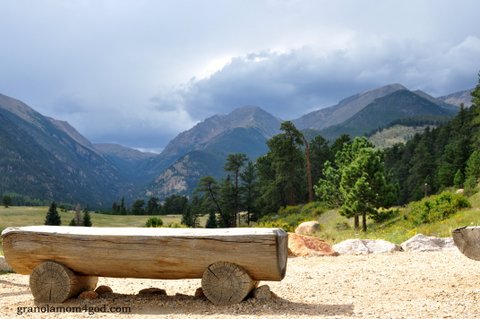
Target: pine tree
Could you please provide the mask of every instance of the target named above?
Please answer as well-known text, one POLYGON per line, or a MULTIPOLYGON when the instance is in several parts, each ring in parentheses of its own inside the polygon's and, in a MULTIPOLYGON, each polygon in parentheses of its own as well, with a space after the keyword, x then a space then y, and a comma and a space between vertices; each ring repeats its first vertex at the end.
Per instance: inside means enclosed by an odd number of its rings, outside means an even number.
POLYGON ((359 230, 359 217, 362 216, 362 229, 365 233, 367 229, 366 219, 368 215, 372 215, 376 213, 377 209, 390 203, 393 197, 393 186, 387 182, 384 168, 383 159, 381 152, 375 149, 371 143, 364 137, 358 137, 350 144, 345 144, 342 150, 337 152, 335 163, 336 168, 327 162, 324 172, 326 179, 320 181, 316 189, 317 195, 330 197, 329 201, 338 200, 341 205, 340 213, 349 218, 354 217, 355 230, 359 230))
POLYGON ((235 227, 237 223, 236 218, 237 214, 236 213, 236 200, 237 198, 234 186, 230 179, 229 174, 226 179, 223 181, 222 186, 220 192, 221 197, 220 198, 221 209, 220 214, 220 227, 235 227))
POLYGON ((152 215, 159 214, 160 211, 159 198, 155 197, 150 197, 147 203, 146 214, 148 215, 152 215))
POLYGON ((256 205, 258 196, 258 189, 256 172, 254 162, 249 161, 246 166, 243 172, 239 175, 242 182, 242 186, 240 188, 241 205, 247 212, 247 223, 249 226, 251 220, 258 220, 256 205))
POLYGON ((122 215, 127 215, 127 209, 126 209, 124 197, 122 197, 121 200, 121 202, 119 206, 119 213, 122 215))
POLYGON ((46 215, 45 223, 43 224, 48 225, 61 225, 61 218, 58 212, 57 211, 57 207, 55 202, 52 202, 48 211, 46 215))
POLYGON ((331 150, 328 144, 328 141, 323 138, 323 137, 319 135, 314 138, 310 143, 310 153, 312 168, 312 180, 315 185, 320 179, 325 177, 323 174, 324 164, 328 161, 332 162, 334 159, 334 155, 331 150))
POLYGON ((465 190, 467 194, 473 194, 477 187, 480 177, 480 151, 474 151, 469 158, 467 162, 465 174, 465 190))
POLYGON ((237 215, 240 210, 240 201, 239 186, 239 182, 240 172, 245 163, 248 159, 246 155, 242 153, 238 153, 234 154, 229 154, 227 158, 226 162, 224 166, 225 171, 233 173, 234 185, 234 213, 233 220, 236 221, 237 219, 237 215))
POLYGON ((7 195, 4 195, 2 199, 2 202, 5 208, 7 208, 11 205, 12 201, 12 200, 11 196, 7 195))
POLYGON ((191 206, 191 205, 186 204, 188 205, 185 205, 184 210, 182 214, 182 217, 181 224, 185 225, 188 227, 195 227, 196 225, 196 217, 193 210, 191 206))
POLYGON ((215 211, 211 210, 209 213, 209 214, 205 227, 208 228, 217 228, 218 226, 218 224, 216 216, 215 211))
POLYGON ((460 169, 459 168, 455 174, 454 179, 454 186, 457 188, 461 188, 463 186, 464 180, 464 175, 460 169))
POLYGON ((264 156, 257 160, 257 166, 259 174, 261 192, 262 196, 261 200, 269 210, 278 210, 279 206, 294 205, 305 200, 307 197, 308 189, 304 186, 307 185, 305 170, 306 164, 304 155, 301 147, 303 144, 302 134, 296 129, 292 122, 287 121, 282 123, 281 127, 282 133, 276 135, 266 142, 270 151, 264 156))
POLYGON ((87 210, 85 210, 83 216, 83 226, 87 227, 91 227, 92 225, 92 223, 89 211, 87 210))

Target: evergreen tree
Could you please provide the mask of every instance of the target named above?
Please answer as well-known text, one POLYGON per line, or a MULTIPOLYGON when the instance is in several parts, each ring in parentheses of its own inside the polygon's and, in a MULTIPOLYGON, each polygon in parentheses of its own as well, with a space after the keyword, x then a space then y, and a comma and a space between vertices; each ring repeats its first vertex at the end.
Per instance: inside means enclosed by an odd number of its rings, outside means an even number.
POLYGON ((474 151, 469 158, 466 165, 465 178, 465 190, 467 194, 473 194, 476 190, 480 177, 480 151, 474 151))
POLYGON ((205 227, 208 228, 217 228, 218 226, 218 224, 215 212, 216 211, 210 210, 209 214, 205 227))
POLYGON ((83 216, 83 226, 87 227, 91 227, 92 225, 91 217, 89 211, 87 210, 85 210, 83 216))
POLYGON ((178 195, 174 194, 166 198, 163 207, 163 212, 166 214, 183 214, 184 210, 188 203, 188 199, 186 196, 178 195))
POLYGON ((318 199, 323 202, 328 206, 332 208, 340 207, 342 203, 342 198, 340 192, 338 191, 340 184, 340 173, 329 160, 324 163, 323 174, 322 172, 323 177, 320 178, 318 182, 314 187, 315 193, 318 199))
POLYGON ((454 186, 457 188, 461 188, 463 186, 464 180, 464 175, 460 169, 458 169, 454 177, 454 186))
POLYGON ((359 230, 359 217, 362 216, 362 230, 366 232, 367 228, 366 219, 368 215, 372 215, 376 213, 378 208, 388 204, 392 201, 393 195, 393 187, 387 182, 384 168, 382 155, 380 151, 375 149, 371 143, 364 137, 358 137, 350 144, 345 144, 342 150, 337 153, 335 163, 338 168, 336 169, 327 162, 324 173, 330 179, 325 182, 321 180, 317 188, 319 195, 326 193, 325 189, 332 194, 337 193, 340 195, 338 199, 341 203, 341 213, 347 217, 354 217, 355 230, 359 230))
POLYGON ((322 178, 324 178, 323 172, 324 166, 327 161, 334 162, 334 154, 332 154, 332 151, 328 144, 328 141, 321 136, 317 135, 310 143, 310 152, 312 171, 312 179, 315 184, 322 178))
POLYGON ((247 210, 247 224, 250 225, 250 220, 258 220, 258 212, 256 206, 258 196, 258 192, 257 177, 256 173, 255 166, 253 162, 249 161, 246 166, 244 170, 240 175, 240 178, 242 182, 242 186, 240 188, 241 201, 243 209, 247 210))
POLYGON ((146 214, 148 215, 152 215, 159 214, 161 209, 161 207, 159 203, 159 199, 156 197, 150 197, 147 203, 146 214))
POLYGON ((305 159, 301 147, 303 143, 302 135, 291 122, 287 121, 282 123, 281 127, 282 133, 276 135, 266 142, 270 151, 264 156, 257 160, 257 168, 259 173, 262 196, 261 200, 265 205, 271 209, 277 208, 288 205, 294 205, 305 200, 307 192, 305 175, 305 159))
POLYGON ((237 216, 236 211, 236 205, 237 195, 235 191, 235 187, 231 180, 229 174, 226 179, 225 178, 223 182, 220 191, 220 202, 221 204, 220 219, 219 223, 221 227, 234 227, 237 225, 236 216, 237 216))
POLYGON ((283 198, 283 193, 280 185, 276 183, 276 173, 273 164, 273 156, 270 152, 258 158, 255 165, 258 176, 258 189, 260 195, 258 199, 258 206, 263 208, 261 214, 276 213, 285 201, 283 198))
POLYGON ((120 212, 119 205, 118 206, 117 202, 113 202, 112 205, 112 214, 118 214, 120 212))
POLYGON ((55 202, 52 202, 48 211, 46 215, 45 223, 43 224, 48 225, 61 225, 61 218, 57 210, 57 207, 55 202))
POLYGON ((196 225, 196 217, 193 210, 192 206, 187 204, 184 209, 182 216, 181 224, 185 225, 188 227, 195 227, 196 225))
POLYGON ((145 215, 145 208, 144 210, 145 201, 141 199, 137 199, 132 205, 131 212, 133 215, 145 215))
POLYGON ((216 211, 222 214, 222 210, 219 201, 219 188, 218 184, 214 178, 210 176, 206 176, 201 178, 199 182, 197 187, 196 192, 203 195, 204 205, 209 208, 213 208, 210 210, 216 211))
POLYGON ((69 224, 69 226, 77 226, 75 220, 75 218, 72 218, 69 224))
POLYGON ((7 195, 4 195, 2 199, 2 202, 5 208, 7 208, 11 205, 12 201, 12 200, 11 196, 7 195))
POLYGON ((122 215, 127 215, 127 209, 126 209, 124 197, 122 197, 121 200, 119 208, 119 213, 122 215))
POLYGON ((225 171, 233 173, 234 185, 234 195, 233 193, 234 201, 234 213, 233 220, 236 221, 237 219, 237 215, 240 210, 240 203, 239 184, 239 180, 241 168, 243 167, 248 159, 246 155, 242 153, 238 153, 234 154, 229 154, 226 160, 224 167, 225 171))

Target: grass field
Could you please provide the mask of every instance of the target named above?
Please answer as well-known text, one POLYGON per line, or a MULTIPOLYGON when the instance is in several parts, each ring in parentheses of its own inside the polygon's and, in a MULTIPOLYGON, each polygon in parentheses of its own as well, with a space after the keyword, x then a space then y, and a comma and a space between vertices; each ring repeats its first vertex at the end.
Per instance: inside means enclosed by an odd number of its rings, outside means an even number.
MULTIPOLYGON (((429 224, 414 225, 409 221, 403 218, 404 209, 400 208, 399 216, 380 224, 368 223, 368 231, 365 233, 353 231, 353 220, 342 216, 335 210, 329 210, 317 217, 309 220, 317 219, 321 225, 321 231, 315 235, 332 244, 337 243, 346 239, 355 238, 383 239, 399 244, 417 234, 421 233, 425 235, 441 237, 450 237, 453 229, 461 226, 480 225, 480 192, 469 198, 472 207, 458 212, 445 220, 429 224), (340 229, 342 225, 347 225, 347 229, 340 229)), ((34 225, 43 225, 48 207, 0 207, 0 231, 7 227, 34 225)), ((91 213, 93 225, 99 227, 144 227, 146 222, 151 216, 111 215, 91 213)), ((163 221, 165 227, 174 224, 180 224, 181 215, 163 215, 159 216, 163 221)), ((74 212, 60 212, 62 224, 67 225, 74 216, 74 212)), ((207 216, 202 216, 199 221, 200 225, 205 225, 207 216)))
POLYGON ((430 236, 441 237, 451 237, 451 233, 453 229, 463 226, 467 226, 480 225, 480 193, 470 196, 469 201, 473 207, 459 211, 448 218, 444 220, 427 224, 415 225, 410 221, 403 218, 405 208, 399 208, 400 212, 399 216, 380 224, 376 224, 371 221, 368 222, 368 229, 366 233, 353 231, 353 219, 347 219, 339 214, 336 210, 327 211, 317 218, 322 227, 321 231, 315 235, 333 244, 347 239, 354 238, 382 239, 399 244, 419 233, 430 236), (336 229, 338 224, 347 223, 350 228, 343 230, 336 229))
MULTIPOLYGON (((6 208, 2 206, 0 209, 0 231, 8 227, 15 227, 33 225, 44 225, 45 217, 49 207, 29 207, 21 206, 17 207, 13 206, 6 208)), ((115 215, 114 215, 91 213, 91 217, 93 226, 100 227, 144 227, 146 222, 149 218, 154 216, 115 215)), ((181 221, 181 215, 163 215, 154 217, 161 217, 164 226, 179 225, 181 221)), ((74 211, 65 212, 58 209, 62 221, 62 225, 68 225, 74 216, 74 211)), ((203 226, 206 221, 206 217, 199 217, 199 223, 203 226)), ((1 245, 0 247, 0 255, 2 254, 1 245)))
MULTIPOLYGON (((44 225, 45 217, 49 207, 14 207, 12 206, 8 208, 0 207, 0 229, 10 227, 32 225, 44 225)), ((93 226, 104 227, 143 227, 150 216, 118 215, 112 215, 91 213, 91 217, 93 226)), ((180 223, 181 219, 181 215, 163 215, 155 217, 160 217, 163 221, 165 226, 174 223, 180 223)), ((68 225, 74 215, 73 211, 64 212, 59 210, 62 222, 62 225, 68 225)))

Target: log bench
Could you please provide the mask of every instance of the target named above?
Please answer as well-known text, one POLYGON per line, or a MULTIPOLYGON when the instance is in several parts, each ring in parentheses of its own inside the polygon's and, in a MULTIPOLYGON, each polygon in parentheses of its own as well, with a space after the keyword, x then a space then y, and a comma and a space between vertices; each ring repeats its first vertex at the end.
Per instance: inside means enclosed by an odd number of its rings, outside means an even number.
POLYGON ((458 249, 466 256, 471 259, 475 260, 480 261, 480 226, 468 226, 466 227, 461 227, 453 230, 452 235, 454 242, 458 249))
POLYGON ((272 228, 185 229, 157 228, 118 228, 51 226, 29 226, 16 228, 7 228, 2 232, 4 256, 8 264, 19 274, 30 275, 30 287, 35 300, 42 302, 62 302, 77 295, 83 291, 95 289, 99 277, 170 279, 201 278, 202 288, 206 297, 215 305, 225 305, 241 302, 257 284, 259 280, 278 281, 283 279, 286 271, 288 242, 287 233, 280 229, 272 228))

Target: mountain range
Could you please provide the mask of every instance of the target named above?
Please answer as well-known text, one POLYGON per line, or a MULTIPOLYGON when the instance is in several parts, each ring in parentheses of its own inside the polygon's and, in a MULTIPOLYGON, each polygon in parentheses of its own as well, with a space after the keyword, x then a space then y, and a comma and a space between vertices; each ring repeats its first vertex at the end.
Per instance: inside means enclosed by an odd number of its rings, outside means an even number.
MULTIPOLYGON (((225 115, 215 115, 197 124, 190 129, 181 133, 169 142, 161 154, 145 153, 116 144, 93 144, 66 122, 43 116, 22 102, 0 94, 0 194, 13 193, 35 198, 72 203, 77 202, 100 208, 109 208, 113 201, 125 196, 128 201, 140 197, 156 196, 162 199, 173 194, 191 194, 200 177, 210 175, 220 179, 224 174, 223 165, 228 154, 243 152, 253 161, 267 152, 266 141, 279 132, 282 120, 255 106, 247 106, 236 109, 225 115)), ((362 135, 389 125, 396 120, 422 118, 448 118, 455 114, 460 104, 469 105, 468 94, 464 91, 437 98, 420 91, 411 91, 399 84, 392 84, 346 98, 333 106, 309 113, 292 121, 300 129, 332 139, 342 134, 362 135)))

